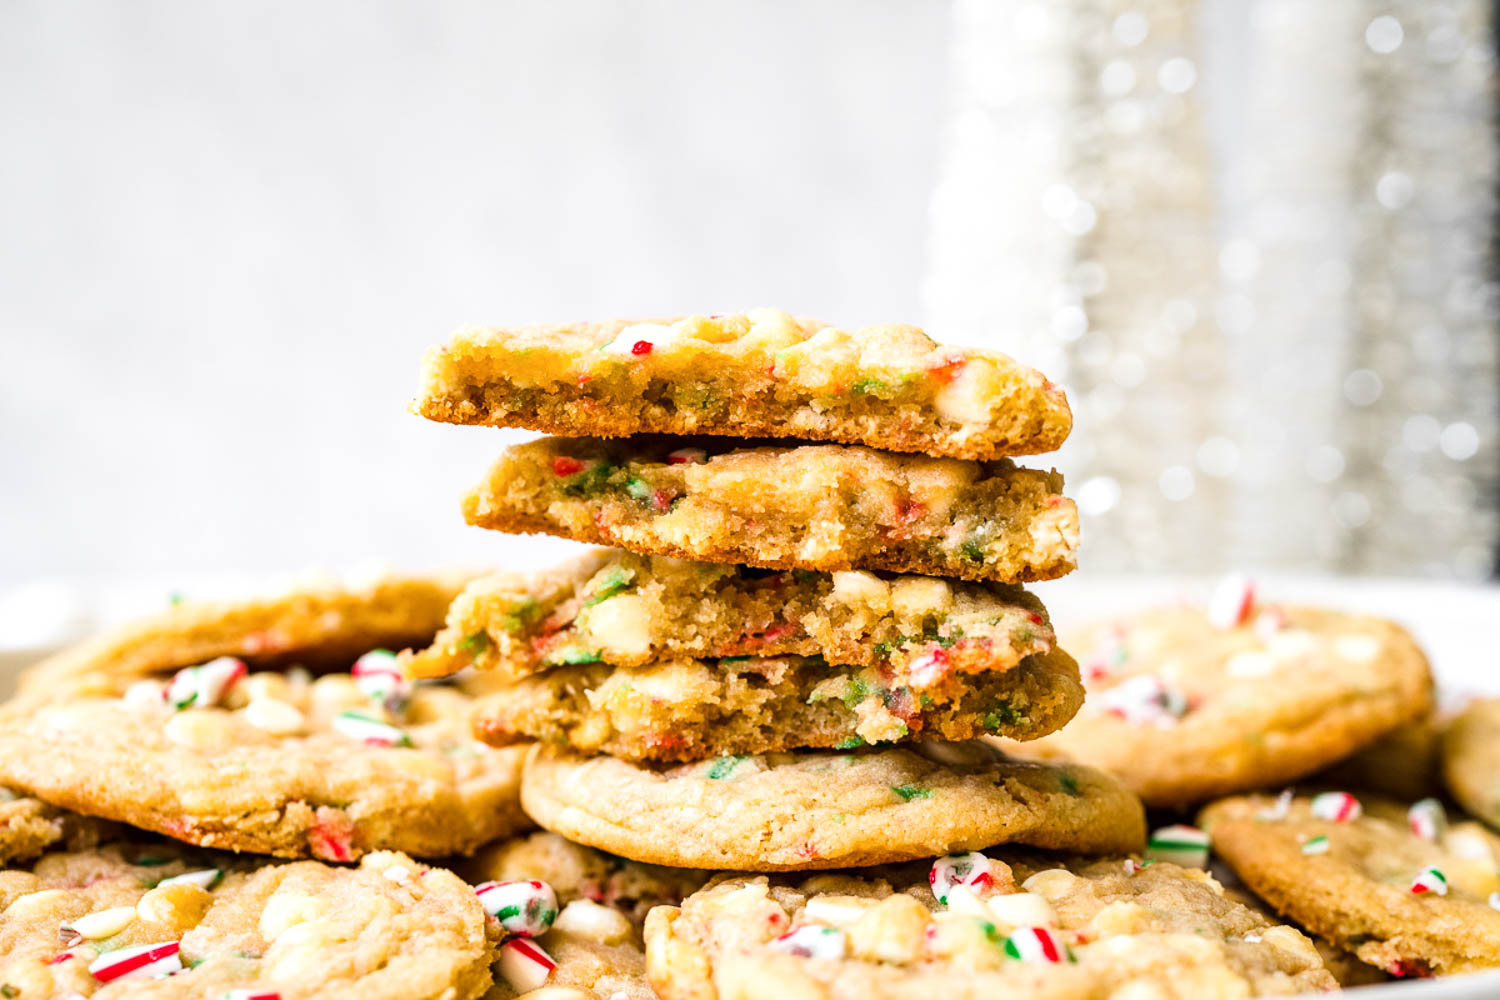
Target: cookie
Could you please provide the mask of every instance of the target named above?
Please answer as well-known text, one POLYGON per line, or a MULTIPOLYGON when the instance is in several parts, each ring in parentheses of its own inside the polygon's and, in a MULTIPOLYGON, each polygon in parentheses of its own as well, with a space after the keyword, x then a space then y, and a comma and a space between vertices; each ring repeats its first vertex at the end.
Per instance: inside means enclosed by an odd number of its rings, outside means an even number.
POLYGON ((69 676, 143 677, 224 656, 238 657, 257 667, 298 664, 312 668, 327 666, 344 667, 372 647, 396 649, 426 644, 443 623, 447 608, 471 576, 454 573, 447 576, 384 577, 364 584, 325 582, 305 584, 277 596, 233 601, 179 603, 156 616, 136 621, 52 656, 22 676, 23 692, 37 683, 47 686, 69 676))
POLYGON ((1500 904, 1496 843, 1475 824, 1448 825, 1436 800, 1426 800, 1391 817, 1386 810, 1365 807, 1349 793, 1329 792, 1315 797, 1277 800, 1266 796, 1233 797, 1205 808, 1199 822, 1210 834, 1215 852, 1231 866, 1248 887, 1280 913, 1362 960, 1399 977, 1448 974, 1500 967, 1500 914, 1492 903, 1500 904))
POLYGON ((1053 737, 1007 750, 1026 756, 1072 758, 1112 771, 1152 806, 1182 806, 1233 793, 1287 784, 1351 755, 1399 727, 1427 715, 1431 707, 1431 678, 1425 657, 1407 631, 1385 620, 1310 608, 1246 604, 1235 618, 1218 620, 1194 606, 1166 607, 1095 627, 1063 644, 1078 653, 1089 697, 1077 718, 1053 737))
POLYGON ((63 812, 33 797, 21 796, 0 786, 0 865, 35 857, 63 838, 63 812))
POLYGON ((1091 1000, 1145 996, 1166 1000, 1303 994, 1335 988, 1312 943, 1299 930, 1272 922, 1227 897, 1209 875, 1163 863, 1142 867, 1129 858, 1093 861, 973 853, 939 860, 927 871, 909 866, 884 878, 837 873, 807 877, 724 876, 677 906, 654 909, 646 927, 648 975, 663 1000, 804 997, 908 998, 913 997, 1091 1000))
POLYGON ((484 699, 475 714, 475 734, 497 747, 532 739, 588 753, 602 752, 633 761, 690 761, 723 754, 753 754, 805 748, 846 748, 919 739, 966 739, 996 732, 1023 740, 1051 733, 1073 717, 1084 697, 1075 662, 1059 649, 1048 654, 1029 657, 1009 671, 950 677, 920 688, 899 683, 873 668, 831 667, 819 657, 742 657, 712 660, 676 660, 631 669, 597 664, 554 668, 504 687, 484 699))
POLYGON ((1007 460, 978 463, 828 445, 739 446, 730 440, 641 438, 618 441, 546 438, 508 448, 482 483, 465 497, 462 510, 469 524, 510 532, 543 533, 655 555, 768 568, 831 571, 866 569, 1011 583, 1057 578, 1075 568, 1079 535, 1076 506, 1061 495, 1062 477, 1057 473, 1019 468, 1007 460))
POLYGON ((450 423, 521 427, 574 436, 614 437, 648 433, 791 437, 979 460, 1056 450, 1071 430, 1071 415, 1064 393, 1038 373, 998 353, 940 346, 916 327, 892 324, 848 332, 765 308, 745 314, 641 322, 617 320, 600 323, 463 330, 425 356, 420 393, 411 408, 427 418, 450 423))
POLYGON ((841 753, 816 751, 720 759, 673 767, 637 765, 610 757, 583 757, 540 745, 531 751, 524 775, 522 803, 539 824, 572 840, 641 862, 718 870, 773 871, 872 865, 976 849, 1004 841, 1091 854, 1139 850, 1145 836, 1140 802, 1107 774, 1079 765, 1047 765, 1013 761, 979 742, 933 743, 841 753))
POLYGON ((1441 746, 1441 771, 1446 786, 1456 800, 1474 816, 1494 827, 1500 828, 1500 699, 1476 700, 1454 719, 1443 736, 1441 746))
POLYGON ((864 572, 767 571, 747 567, 636 555, 618 550, 598 550, 566 566, 528 577, 502 573, 474 581, 458 596, 432 646, 409 657, 404 664, 412 675, 439 678, 473 666, 510 681, 557 665, 596 662, 635 667, 666 659, 746 656, 819 655, 830 663, 874 667, 901 683, 936 684, 948 676, 1008 670, 1028 656, 1052 650, 1056 638, 1041 603, 1020 588, 997 584, 971 584, 917 576, 881 576, 864 572))
POLYGON ((1413 801, 1438 794, 1442 788, 1441 751, 1447 720, 1434 713, 1397 728, 1334 766, 1307 779, 1308 784, 1370 792, 1395 799, 1413 801))
POLYGON ((0 709, 0 782, 62 808, 127 823, 204 846, 346 862, 382 847, 430 857, 465 852, 531 825, 517 806, 522 750, 490 748, 471 739, 472 698, 454 686, 409 684, 398 674, 391 654, 370 654, 355 665, 361 675, 248 672, 242 661, 224 658, 180 671, 169 679, 113 680, 100 674, 35 683, 32 692, 0 709))
MULTIPOLYGON (((690 869, 675 869, 632 862, 573 843, 553 833, 540 832, 492 845, 461 865, 460 870, 472 884, 541 882, 556 904, 556 916, 550 927, 532 941, 555 966, 544 979, 548 988, 576 990, 601 1000, 656 1000, 645 977, 641 927, 647 912, 656 905, 675 904, 707 883, 711 873, 690 869)), ((506 967, 521 974, 515 984, 506 977, 506 968, 497 969, 496 984, 488 995, 493 1000, 506 1000, 534 983, 541 969, 512 961, 506 967)))
POLYGON ((490 983, 489 964, 496 945, 474 890, 452 874, 389 851, 366 855, 356 867, 334 867, 311 861, 277 863, 185 849, 177 845, 137 842, 45 856, 30 870, 0 870, 0 994, 21 999, 91 995, 172 998, 257 996, 467 1000, 481 995, 490 983))

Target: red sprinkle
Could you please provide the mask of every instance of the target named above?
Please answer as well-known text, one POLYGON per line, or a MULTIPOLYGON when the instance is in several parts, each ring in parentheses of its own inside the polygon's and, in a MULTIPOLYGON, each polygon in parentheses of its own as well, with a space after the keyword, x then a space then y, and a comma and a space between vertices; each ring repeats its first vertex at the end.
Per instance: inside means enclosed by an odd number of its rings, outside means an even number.
POLYGON ((651 353, 653 345, 650 341, 644 340, 636 342, 631 349, 632 355, 647 355, 651 353))
POLYGON ((593 379, 593 376, 589 374, 580 374, 577 378, 577 384, 580 388, 593 379))
POLYGON ((670 509, 674 496, 667 491, 662 489, 657 489, 652 496, 652 501, 654 509, 658 511, 665 511, 670 509))
POLYGON ((572 476, 583 470, 583 463, 576 459, 565 456, 558 456, 553 459, 553 468, 554 474, 560 477, 572 476))
POLYGON ((1034 613, 1028 613, 1028 618, 1034 625, 1041 625, 1045 622, 1043 618, 1040 614, 1034 613))

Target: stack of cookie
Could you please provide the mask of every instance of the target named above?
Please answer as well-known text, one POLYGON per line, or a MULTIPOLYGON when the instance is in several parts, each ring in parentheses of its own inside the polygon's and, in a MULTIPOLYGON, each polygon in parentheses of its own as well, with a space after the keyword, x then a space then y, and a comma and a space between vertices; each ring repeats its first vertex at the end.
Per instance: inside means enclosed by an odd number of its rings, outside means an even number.
POLYGON ((1025 741, 1053 732, 1075 715, 1083 696, 1076 665, 1058 646, 1044 607, 1018 584, 1062 575, 1074 568, 1078 518, 1057 474, 1018 467, 1009 457, 1056 449, 1072 426, 1064 394, 1041 375, 1001 355, 939 346, 912 326, 884 326, 851 333, 770 311, 672 321, 465 331, 428 356, 417 412, 440 421, 538 429, 562 434, 510 448, 463 504, 470 524, 611 545, 551 574, 489 577, 470 585, 455 603, 436 644, 408 659, 411 674, 435 678, 477 666, 496 686, 478 714, 477 733, 494 746, 537 740, 523 776, 523 804, 541 825, 583 843, 656 864, 766 872, 906 861, 1006 842, 1090 852, 1128 852, 1142 842, 1140 806, 1111 778, 1085 767, 1020 765, 971 740, 992 734, 1025 741))

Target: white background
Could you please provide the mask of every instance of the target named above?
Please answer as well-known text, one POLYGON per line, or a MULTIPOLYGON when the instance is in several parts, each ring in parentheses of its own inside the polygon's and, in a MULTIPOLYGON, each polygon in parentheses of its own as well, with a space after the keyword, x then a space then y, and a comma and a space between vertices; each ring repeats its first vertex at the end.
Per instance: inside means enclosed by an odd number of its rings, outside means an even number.
POLYGON ((849 324, 916 319, 946 86, 947 4, 890 0, 793 2, 341 3, 73 3, 9 0, 0 12, 0 589, 37 580, 342 568, 374 556, 402 566, 507 564, 535 547, 461 525, 457 499, 495 457, 505 432, 433 425, 405 413, 423 349, 460 324, 725 311, 768 304, 849 324))

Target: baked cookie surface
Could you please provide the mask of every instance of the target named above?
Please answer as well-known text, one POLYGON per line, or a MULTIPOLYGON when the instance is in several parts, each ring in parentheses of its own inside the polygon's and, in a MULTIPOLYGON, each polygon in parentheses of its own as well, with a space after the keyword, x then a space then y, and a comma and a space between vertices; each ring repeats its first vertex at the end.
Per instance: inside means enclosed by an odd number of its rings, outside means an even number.
MULTIPOLYGON (((555 966, 545 977, 546 988, 580 991, 599 1000, 655 1000, 646 978, 641 927, 647 913, 654 906, 675 904, 704 885, 712 873, 639 864, 576 844, 552 833, 540 832, 492 845, 461 864, 459 871, 473 884, 544 882, 557 904, 556 917, 547 930, 532 941, 555 966)), ((504 968, 497 969, 496 982, 488 996, 494 1000, 507 1000, 535 982, 536 968, 531 979, 511 983, 504 968)))
POLYGON ((545 438, 509 448, 462 504, 469 524, 516 533, 537 532, 654 555, 767 568, 830 571, 865 569, 1011 583, 1055 578, 1075 569, 1079 536, 1076 506, 1061 494, 1062 478, 1058 473, 1020 468, 1007 460, 983 463, 889 453, 868 448, 795 444, 749 447, 723 439, 680 439, 647 437, 610 441, 582 438, 545 438))
POLYGON ((273 596, 230 601, 182 602, 157 615, 119 627, 48 658, 22 675, 23 693, 37 684, 47 687, 66 677, 102 674, 117 678, 148 676, 224 656, 236 656, 255 666, 345 667, 364 652, 376 648, 398 649, 425 644, 442 625, 447 608, 472 574, 454 574, 431 576, 386 576, 363 583, 324 581, 303 584, 273 596))
POLYGON ((1441 746, 1441 767, 1444 782, 1455 799, 1474 816, 1493 827, 1500 828, 1500 699, 1482 699, 1472 703, 1451 722, 1443 736, 1441 746))
POLYGON ((649 433, 795 437, 970 459, 986 459, 1056 450, 1072 428, 1065 394, 1037 372, 998 353, 940 346, 916 327, 894 324, 847 332, 771 309, 722 316, 695 316, 640 323, 618 320, 599 323, 462 330, 424 358, 421 392, 411 409, 430 419, 454 423, 522 427, 567 435, 610 437, 649 433))
POLYGON ((898 681, 933 685, 949 675, 1002 671, 1053 647, 1056 638, 1042 603, 1018 587, 855 572, 772 571, 600 549, 562 568, 531 576, 497 575, 473 581, 457 598, 432 646, 405 659, 414 676, 441 677, 472 666, 508 681, 555 666, 596 661, 618 666, 639 666, 666 659, 745 656, 820 655, 830 663, 878 667, 898 681))
POLYGON ((871 749, 852 753, 817 752, 722 758, 674 767, 636 765, 610 757, 583 757, 539 745, 528 758, 521 795, 527 810, 541 825, 572 840, 643 862, 718 870, 775 871, 871 865, 975 849, 1003 842, 1088 853, 1138 850, 1145 836, 1141 803, 1110 776, 1080 765, 1045 765, 1010 760, 979 742, 871 749))
POLYGON ((871 744, 938 738, 952 740, 999 733, 1025 740, 1053 732, 1073 717, 1084 698, 1075 663, 1060 649, 1028 658, 1009 670, 972 676, 954 675, 920 689, 902 684, 873 668, 831 667, 818 657, 743 657, 712 660, 677 660, 632 669, 595 664, 554 668, 495 690, 476 707, 475 734, 497 747, 532 739, 588 753, 603 752, 629 760, 688 761, 724 754, 753 754, 811 747, 849 749, 871 744))
POLYGON ((1251 609, 1236 622, 1220 627, 1203 610, 1183 605, 1149 611, 1129 619, 1099 625, 1063 644, 1078 652, 1088 697, 1077 718, 1052 737, 1006 749, 1019 755, 1076 759, 1116 773, 1151 806, 1182 806, 1223 795, 1286 784, 1343 759, 1404 724, 1426 716, 1431 708, 1431 677, 1425 657, 1406 631, 1385 620, 1310 608, 1264 606, 1251 609))
POLYGON ((410 690, 396 680, 394 656, 375 654, 359 662, 371 668, 361 675, 247 672, 243 662, 226 658, 180 671, 169 680, 142 679, 131 682, 97 674, 42 684, 38 674, 27 694, 0 709, 0 782, 70 811, 120 821, 207 847, 347 862, 368 851, 387 847, 430 858, 464 852, 531 825, 518 808, 521 748, 493 749, 471 738, 472 698, 454 686, 421 684, 410 690))
POLYGON ((43 856, 31 869, 0 870, 0 986, 19 1000, 68 996, 189 998, 231 996, 230 990, 269 991, 285 998, 360 997, 465 1000, 481 995, 490 983, 489 965, 495 943, 474 890, 454 875, 391 852, 369 853, 354 867, 334 867, 311 861, 278 863, 142 840, 43 856))
POLYGON ((1161 862, 1142 868, 1123 858, 1093 862, 1023 856, 973 854, 939 859, 929 872, 909 870, 868 875, 830 874, 803 879, 729 876, 717 880, 676 907, 658 907, 647 920, 647 973, 664 1000, 802 996, 879 998, 936 997, 1072 1000, 1136 996, 1173 1000, 1298 994, 1334 988, 1312 943, 1296 929, 1275 924, 1231 899, 1205 874, 1161 862))
POLYGON ((35 857, 62 839, 64 834, 63 824, 65 813, 33 797, 20 795, 4 787, 0 787, 0 865, 35 857))
POLYGON ((1475 823, 1448 824, 1436 800, 1426 800, 1405 810, 1331 791, 1313 798, 1277 799, 1266 796, 1233 797, 1209 805, 1200 816, 1200 825, 1210 833, 1214 850, 1255 893, 1283 915, 1361 959, 1399 977, 1457 973, 1500 967, 1500 915, 1490 901, 1500 887, 1496 842, 1475 823))

